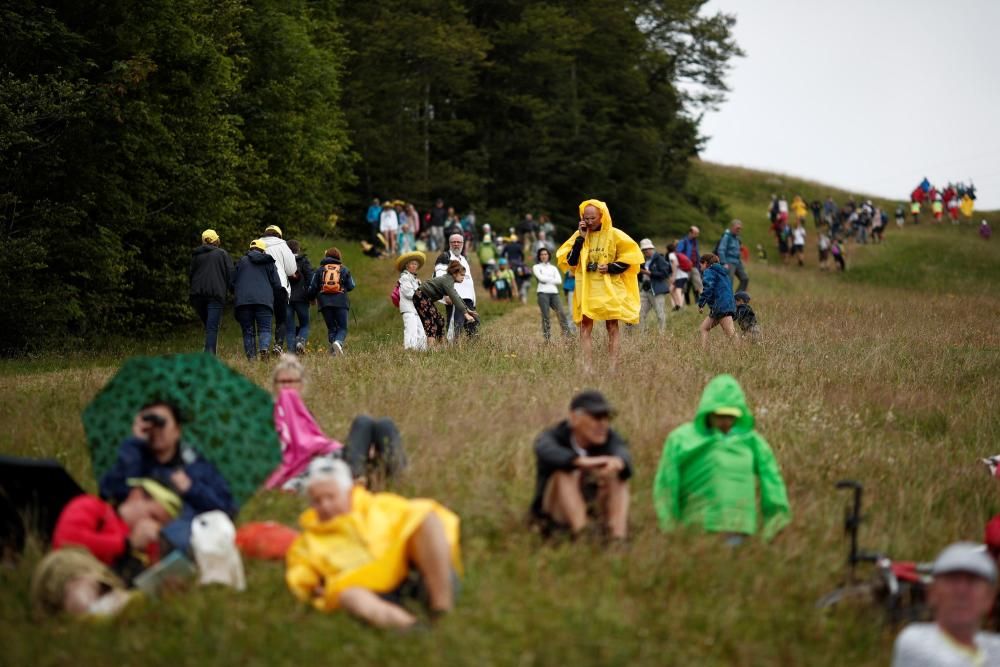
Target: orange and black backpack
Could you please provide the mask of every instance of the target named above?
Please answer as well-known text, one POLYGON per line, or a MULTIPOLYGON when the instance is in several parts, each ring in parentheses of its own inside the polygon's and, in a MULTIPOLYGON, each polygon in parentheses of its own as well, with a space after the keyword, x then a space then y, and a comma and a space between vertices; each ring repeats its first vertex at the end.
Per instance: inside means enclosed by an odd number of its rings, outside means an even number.
POLYGON ((320 280, 320 292, 323 294, 338 294, 344 292, 341 282, 341 274, 342 264, 332 262, 322 265, 322 272, 320 280))

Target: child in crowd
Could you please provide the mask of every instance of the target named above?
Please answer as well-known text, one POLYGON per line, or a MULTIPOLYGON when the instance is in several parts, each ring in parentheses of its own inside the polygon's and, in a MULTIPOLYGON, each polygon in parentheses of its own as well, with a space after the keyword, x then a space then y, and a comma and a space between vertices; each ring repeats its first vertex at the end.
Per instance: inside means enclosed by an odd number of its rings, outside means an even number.
POLYGON ((344 353, 343 346, 348 333, 348 316, 350 308, 348 293, 356 287, 355 282, 348 268, 342 264, 341 253, 338 248, 332 247, 327 250, 319 268, 315 271, 308 292, 309 298, 317 300, 320 312, 323 316, 328 329, 329 353, 335 357, 344 353))
POLYGON ((567 301, 567 311, 570 317, 572 321, 573 294, 575 290, 575 274, 568 270, 563 273, 563 288, 567 301))
POLYGON ((843 242, 836 237, 831 240, 830 253, 837 264, 840 271, 846 271, 845 254, 845 250, 843 242))
POLYGON ((895 221, 898 227, 901 228, 905 225, 905 215, 903 205, 898 205, 895 210, 895 221))
POLYGON ((825 230, 820 232, 818 243, 818 249, 819 265, 820 269, 825 271, 829 269, 830 257, 831 239, 825 230))
POLYGON ((399 233, 399 250, 400 254, 403 254, 411 252, 415 250, 415 235, 409 222, 402 224, 400 235, 399 233))
POLYGON ((736 334, 733 319, 736 307, 733 295, 732 283, 728 272, 720 263, 717 255, 709 253, 701 256, 700 263, 703 280, 703 290, 697 301, 700 313, 705 305, 709 305, 710 311, 708 316, 702 323, 700 328, 703 345, 707 348, 709 337, 709 332, 716 326, 721 325, 725 333, 732 339, 736 334))
POLYGON ((491 292, 494 299, 510 301, 513 298, 517 298, 517 290, 514 273, 509 267, 508 262, 506 258, 501 257, 499 260, 499 267, 494 277, 491 292))
POLYGON ((793 232, 793 246, 792 250, 799 267, 804 266, 803 258, 806 235, 806 230, 802 219, 799 219, 793 232))
POLYGON ((750 300, 750 295, 744 291, 739 291, 734 294, 734 299, 736 304, 735 315, 735 322, 740 328, 742 337, 748 338, 753 342, 759 342, 761 335, 761 330, 756 317, 755 313, 749 304, 750 300))

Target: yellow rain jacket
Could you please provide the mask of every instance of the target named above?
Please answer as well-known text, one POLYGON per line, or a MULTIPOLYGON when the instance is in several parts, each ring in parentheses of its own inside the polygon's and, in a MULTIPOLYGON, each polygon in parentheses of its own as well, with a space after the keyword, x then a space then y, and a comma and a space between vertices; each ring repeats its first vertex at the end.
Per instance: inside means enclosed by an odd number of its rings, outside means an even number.
POLYGON ((960 202, 960 209, 962 214, 967 218, 971 218, 974 212, 974 202, 969 195, 964 195, 960 202))
POLYGON ((351 587, 360 587, 379 593, 391 592, 403 582, 409 571, 406 544, 425 518, 433 511, 441 520, 451 549, 452 563, 457 572, 461 572, 458 516, 435 501, 427 499, 407 499, 391 493, 372 493, 360 486, 355 486, 352 492, 351 512, 321 522, 312 508, 301 514, 300 523, 303 531, 292 544, 286 555, 286 584, 296 597, 322 611, 332 611, 338 608, 340 592, 351 587))
POLYGON ((577 267, 570 267, 567 260, 576 240, 580 235, 579 229, 557 250, 556 258, 561 271, 572 271, 576 280, 573 303, 573 320, 579 323, 584 315, 593 320, 620 320, 633 324, 639 323, 640 300, 638 281, 638 272, 645 259, 637 243, 625 233, 613 227, 612 219, 606 203, 590 198, 579 205, 579 212, 581 219, 586 206, 593 205, 601 212, 601 230, 586 234, 577 267), (629 268, 623 273, 616 275, 585 271, 588 263, 609 264, 616 261, 628 264, 629 268))

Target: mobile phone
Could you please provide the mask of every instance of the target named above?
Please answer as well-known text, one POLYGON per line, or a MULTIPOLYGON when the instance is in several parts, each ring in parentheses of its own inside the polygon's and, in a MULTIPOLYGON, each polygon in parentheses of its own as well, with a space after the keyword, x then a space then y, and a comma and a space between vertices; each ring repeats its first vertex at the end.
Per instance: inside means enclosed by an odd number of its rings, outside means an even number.
POLYGON ((159 427, 161 428, 166 425, 166 419, 159 415, 153 412, 146 412, 141 416, 141 420, 155 427, 159 427))

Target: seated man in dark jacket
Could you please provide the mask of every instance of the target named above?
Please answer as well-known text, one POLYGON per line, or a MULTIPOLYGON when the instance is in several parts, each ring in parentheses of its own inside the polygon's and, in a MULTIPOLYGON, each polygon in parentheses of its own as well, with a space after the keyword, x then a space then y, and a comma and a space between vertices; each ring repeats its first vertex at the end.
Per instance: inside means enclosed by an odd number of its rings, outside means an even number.
POLYGON ((179 495, 183 504, 177 518, 162 528, 161 535, 172 548, 189 552, 192 520, 196 515, 213 510, 220 510, 231 516, 235 516, 237 509, 226 481, 214 465, 181 440, 181 423, 179 409, 169 403, 158 401, 146 405, 138 413, 133 424, 133 436, 128 438, 121 444, 116 463, 99 481, 100 496, 115 504, 123 502, 131 490, 128 480, 138 478, 151 478, 179 495))
POLYGON ((540 435, 534 445, 537 463, 536 491, 531 508, 532 515, 544 524, 568 527, 574 536, 586 528, 588 514, 596 514, 612 539, 621 540, 626 538, 629 501, 628 479, 632 476, 631 458, 625 441, 609 427, 613 410, 601 393, 588 389, 573 398, 568 418, 540 435))

